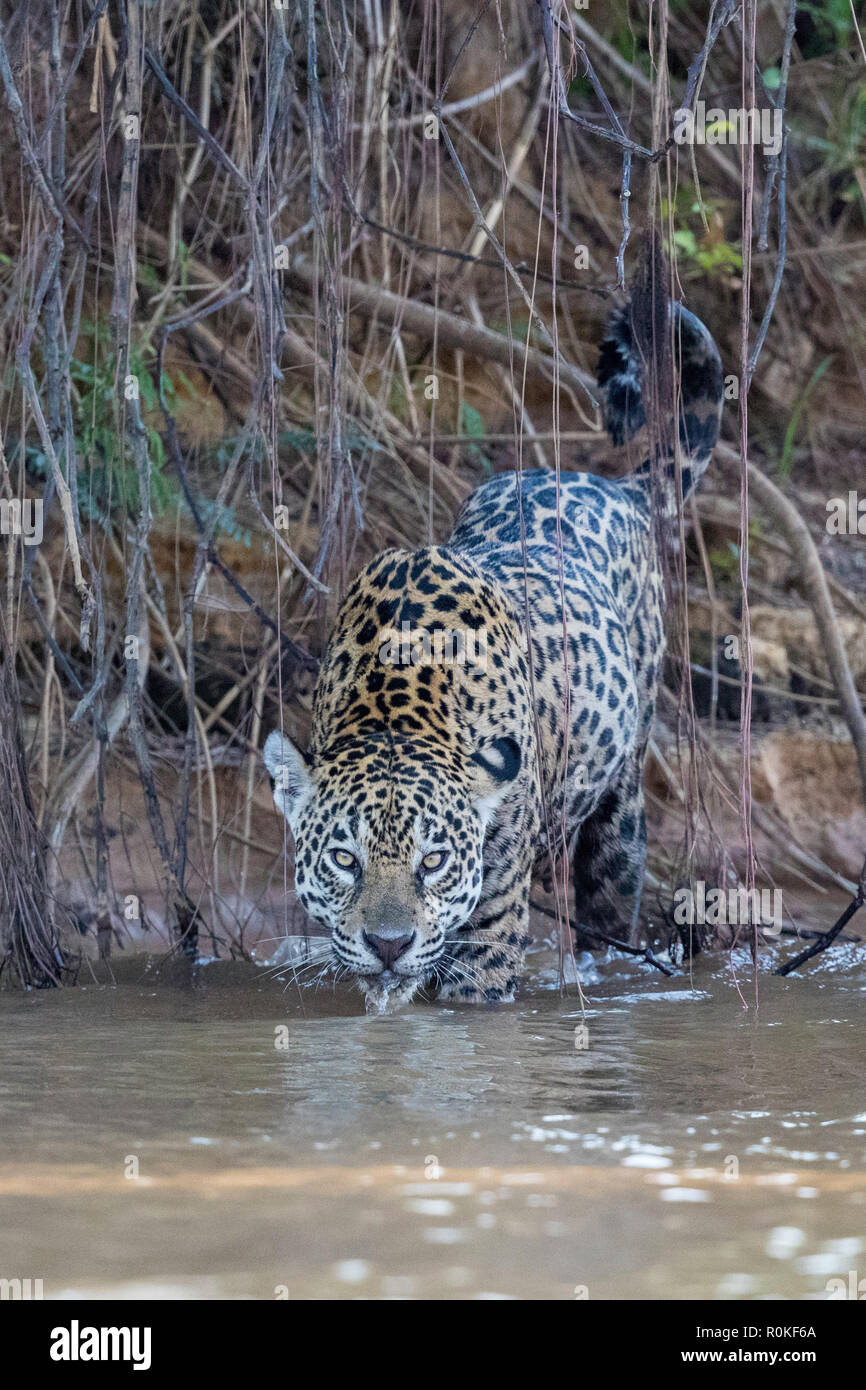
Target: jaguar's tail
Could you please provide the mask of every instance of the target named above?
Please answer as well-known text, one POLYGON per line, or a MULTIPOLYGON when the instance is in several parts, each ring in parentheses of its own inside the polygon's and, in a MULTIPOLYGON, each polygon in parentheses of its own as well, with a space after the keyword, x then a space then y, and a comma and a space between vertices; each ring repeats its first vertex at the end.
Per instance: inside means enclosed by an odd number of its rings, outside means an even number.
MULTIPOLYGON (((679 303, 670 302, 654 326, 646 295, 639 294, 612 315, 601 346, 597 380, 602 396, 605 425, 615 445, 629 441, 647 421, 647 382, 656 379, 655 396, 662 412, 674 393, 664 386, 664 367, 650 370, 650 363, 672 356, 671 366, 678 380, 679 439, 682 453, 682 493, 686 496, 707 467, 719 433, 724 387, 722 364, 716 342, 702 322, 679 303)), ((662 445, 662 456, 672 456, 672 448, 662 445)), ((670 442, 670 428, 662 433, 670 442)))

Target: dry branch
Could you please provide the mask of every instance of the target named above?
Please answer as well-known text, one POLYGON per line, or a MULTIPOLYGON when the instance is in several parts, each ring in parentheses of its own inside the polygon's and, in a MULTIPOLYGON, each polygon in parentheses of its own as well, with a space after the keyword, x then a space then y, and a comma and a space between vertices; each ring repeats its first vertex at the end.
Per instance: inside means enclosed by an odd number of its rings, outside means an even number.
MULTIPOLYGON (((441 309, 350 277, 343 277, 347 310, 389 327, 397 324, 403 330, 430 342, 437 334, 439 344, 515 370, 515 376, 525 372, 528 379, 551 385, 557 372, 561 384, 585 395, 592 390, 593 379, 584 371, 513 339, 441 309)), ((313 264, 305 257, 296 257, 287 275, 298 287, 311 292, 319 278, 313 264)))
MULTIPOLYGON (((851 737, 858 763, 864 802, 866 807, 866 717, 856 688, 835 612, 825 571, 808 527, 796 506, 751 460, 748 464, 748 484, 759 503, 784 536, 796 566, 797 583, 803 598, 812 608, 828 666, 851 737)), ((720 444, 717 448, 717 456, 728 469, 741 469, 741 458, 733 448, 720 444)))

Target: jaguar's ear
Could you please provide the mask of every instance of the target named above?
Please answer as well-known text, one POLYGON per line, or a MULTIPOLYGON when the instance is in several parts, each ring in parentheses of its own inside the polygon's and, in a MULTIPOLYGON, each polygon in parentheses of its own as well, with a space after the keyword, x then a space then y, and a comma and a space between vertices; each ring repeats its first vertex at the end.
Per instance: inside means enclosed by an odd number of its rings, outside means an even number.
POLYGON ((510 736, 503 736, 484 743, 472 755, 470 761, 470 777, 472 789, 476 798, 476 806, 485 821, 500 802, 519 773, 521 764, 521 753, 518 741, 510 736))
POLYGON ((274 782, 274 802, 291 826, 310 795, 313 786, 307 756, 279 731, 275 730, 267 738, 263 752, 264 762, 274 782))

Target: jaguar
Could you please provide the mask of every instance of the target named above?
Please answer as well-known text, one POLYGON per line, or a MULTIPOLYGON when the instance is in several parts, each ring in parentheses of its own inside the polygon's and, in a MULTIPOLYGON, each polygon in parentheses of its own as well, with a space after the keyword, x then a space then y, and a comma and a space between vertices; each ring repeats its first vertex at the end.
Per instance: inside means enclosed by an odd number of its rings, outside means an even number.
MULTIPOLYGON (((274 801, 293 835, 296 895, 310 917, 329 931, 334 966, 356 980, 373 1012, 406 1003, 422 990, 451 1003, 511 1002, 517 996, 528 938, 530 882, 553 863, 569 863, 579 922, 635 940, 646 856, 643 775, 664 648, 665 583, 656 519, 662 479, 662 507, 674 514, 708 465, 720 426, 724 379, 717 346, 703 323, 679 303, 667 302, 660 316, 676 352, 678 403, 642 465, 614 480, 583 472, 520 471, 497 474, 468 497, 445 544, 386 550, 366 565, 344 596, 316 683, 310 749, 300 749, 277 729, 266 740, 263 759, 274 781, 274 801)), ((632 301, 614 311, 601 346, 597 378, 605 425, 614 445, 645 437, 653 420, 646 339, 632 301)))

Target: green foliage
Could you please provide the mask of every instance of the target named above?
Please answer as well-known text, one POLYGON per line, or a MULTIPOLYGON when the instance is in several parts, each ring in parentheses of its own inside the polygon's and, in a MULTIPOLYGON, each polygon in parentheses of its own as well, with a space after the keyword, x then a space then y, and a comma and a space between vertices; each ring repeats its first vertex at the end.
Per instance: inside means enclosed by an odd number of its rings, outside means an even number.
MULTIPOLYGON (((722 219, 719 205, 711 200, 697 198, 693 184, 684 184, 680 189, 672 206, 666 198, 662 204, 662 216, 666 221, 672 210, 675 225, 673 243, 679 259, 684 262, 687 270, 698 271, 721 278, 742 271, 742 252, 723 238, 721 233, 722 219)), ((666 249, 670 252, 669 242, 666 249)))
POLYGON ((144 262, 139 261, 137 271, 137 276, 141 283, 154 293, 158 293, 161 288, 161 282, 154 267, 144 262))
POLYGON ((800 45, 804 58, 808 59, 828 55, 834 55, 847 49, 853 42, 851 0, 816 0, 812 3, 801 0, 797 8, 811 20, 810 31, 802 36, 800 45))
MULTIPOLYGON (((315 433, 307 428, 281 432, 280 441, 281 446, 293 448, 302 453, 315 454, 317 446, 317 439, 315 433)), ((226 461, 230 455, 229 451, 226 461)))
POLYGON ((844 113, 839 142, 839 151, 845 165, 854 165, 862 160, 866 143, 866 83, 860 82, 853 90, 851 98, 844 113))
POLYGON ((399 419, 405 419, 408 413, 407 396, 402 378, 395 375, 391 381, 388 399, 388 411, 399 419))
MULTIPOLYGON (((622 58, 649 78, 653 76, 652 62, 645 33, 630 21, 627 13, 612 15, 609 11, 607 25, 602 26, 593 21, 598 28, 604 27, 604 36, 622 58)), ((583 115, 598 107, 598 99, 590 79, 579 72, 572 77, 568 87, 568 102, 577 109, 583 108, 583 115)), ((693 0, 682 0, 689 6, 693 0)), ((598 69, 598 64, 594 62, 594 66, 598 69)))
MULTIPOLYGON (((121 439, 118 427, 122 412, 123 383, 116 382, 115 352, 102 348, 95 325, 85 324, 81 333, 89 355, 72 359, 69 372, 74 389, 76 451, 78 459, 78 501, 82 517, 104 523, 116 513, 137 513, 140 505, 137 469, 127 440, 121 439)), ((189 512, 179 484, 167 469, 162 437, 147 417, 155 417, 159 406, 158 393, 149 366, 155 356, 152 349, 134 346, 129 353, 128 374, 136 378, 151 467, 151 508, 156 517, 170 508, 189 512)), ((250 548, 251 532, 236 518, 233 508, 219 507, 216 531, 250 548)), ((178 383, 192 393, 193 385, 181 370, 174 380, 163 372, 162 389, 169 410, 176 404, 178 383)), ((303 451, 315 453, 316 437, 312 431, 287 432, 280 440, 303 451)), ((224 471, 233 455, 237 441, 230 438, 220 442, 210 455, 219 473, 224 471)), ((40 477, 48 476, 48 463, 39 446, 31 445, 26 450, 27 466, 40 477)), ((212 519, 216 502, 200 495, 196 497, 196 509, 205 524, 212 519)), ((350 448, 370 443, 359 438, 348 441, 350 448)), ((254 448, 263 457, 264 449, 258 440, 254 448)), ((66 471, 65 459, 61 458, 61 468, 66 471)))
MULTIPOLYGON (((720 583, 739 584, 740 553, 740 544, 729 540, 724 547, 708 550, 708 560, 715 580, 720 583)), ((750 547, 759 540, 761 535, 759 523, 755 520, 750 520, 748 530, 750 547)))
MULTIPOLYGON (((76 424, 76 444, 79 457, 79 505, 83 516, 103 520, 116 508, 137 512, 140 506, 137 470, 128 442, 118 429, 124 383, 116 381, 116 360, 114 351, 101 351, 97 332, 84 330, 92 339, 95 351, 89 361, 74 358, 70 364, 70 376, 77 393, 76 424)), ((161 437, 154 427, 144 423, 151 468, 151 507, 156 515, 180 499, 176 482, 165 474, 165 455, 161 437)), ((142 418, 158 410, 158 394, 142 350, 132 346, 130 350, 128 371, 137 381, 142 418)), ((166 400, 170 407, 175 398, 175 385, 164 373, 162 385, 166 400)))
MULTIPOLYGON (((463 399, 460 410, 460 434, 474 440, 483 440, 485 436, 485 428, 482 416, 476 409, 463 399)), ((466 448, 466 455, 472 462, 481 464, 486 473, 490 473, 492 469, 491 463, 484 452, 477 444, 473 443, 466 448)))
POLYGON ((491 330, 507 336, 510 335, 513 341, 527 343, 534 328, 530 323, 529 318, 517 315, 507 319, 490 318, 489 325, 491 330))
MULTIPOLYGON (((649 77, 653 75, 652 62, 646 37, 636 25, 631 24, 628 18, 624 17, 617 25, 609 40, 622 57, 649 77)), ((690 4, 692 0, 686 0, 690 4)))
POLYGON ((835 59, 834 73, 838 75, 837 93, 842 99, 833 109, 831 121, 822 120, 820 134, 813 129, 802 129, 800 120, 793 123, 793 138, 796 143, 819 155, 824 174, 850 171, 851 179, 847 186, 835 193, 844 201, 859 203, 866 218, 866 201, 856 172, 866 156, 866 82, 851 80, 857 69, 848 63, 860 64, 859 41, 854 29, 853 9, 863 11, 862 3, 852 8, 850 0, 816 0, 815 3, 800 3, 799 11, 805 20, 798 35, 798 44, 804 59, 824 59, 826 64, 835 59))
POLYGON ((250 529, 241 525, 237 519, 233 507, 217 506, 216 499, 198 498, 196 502, 196 506, 203 525, 209 525, 215 512, 217 516, 216 534, 222 534, 250 549, 252 542, 252 538, 250 529))
MULTIPOLYGON (((89 355, 71 359, 69 371, 73 392, 78 495, 80 514, 87 519, 105 522, 116 510, 138 512, 140 505, 137 469, 129 444, 121 430, 124 384, 116 379, 117 367, 114 350, 103 348, 96 325, 85 322, 81 334, 89 355)), ((146 419, 158 410, 158 393, 147 364, 154 351, 133 346, 129 352, 128 374, 136 379, 151 468, 150 505, 155 515, 182 501, 177 482, 166 473, 164 447, 159 433, 146 419)), ((28 466, 41 476, 48 476, 48 463, 40 448, 32 445, 27 451, 28 466)), ((161 388, 170 407, 176 395, 174 382, 164 374, 161 388)), ((66 475, 67 463, 61 455, 60 466, 66 475)), ((189 388, 190 382, 180 372, 179 379, 189 388)))
MULTIPOLYGON (((279 432, 279 449, 292 448, 303 454, 315 455, 318 447, 318 441, 316 433, 310 429, 299 428, 279 432)), ((382 443, 350 423, 344 429, 343 441, 345 449, 354 455, 369 452, 382 452, 382 443)), ((231 457, 236 441, 229 440, 219 447, 220 458, 225 450, 225 463, 231 457)), ((263 449, 256 457, 264 457, 263 449)))
POLYGON ((699 242, 692 229, 684 228, 674 232, 674 243, 677 249, 690 262, 710 274, 742 270, 742 255, 725 241, 705 244, 699 242))
POLYGON ((738 545, 729 540, 725 549, 713 549, 708 552, 708 560, 715 580, 733 581, 738 574, 739 566, 740 549, 738 545))
POLYGON ((866 83, 861 82, 852 88, 841 110, 833 141, 828 143, 826 154, 826 164, 829 170, 837 171, 848 170, 851 175, 850 181, 840 194, 845 202, 858 202, 866 219, 866 200, 863 195, 862 185, 857 173, 858 167, 862 167, 866 153, 866 83))
POLYGON ((780 476, 787 478, 791 475, 793 464, 793 451, 795 438, 802 418, 814 390, 826 372, 833 360, 833 353, 823 359, 816 368, 796 403, 785 436, 778 469, 780 476))

